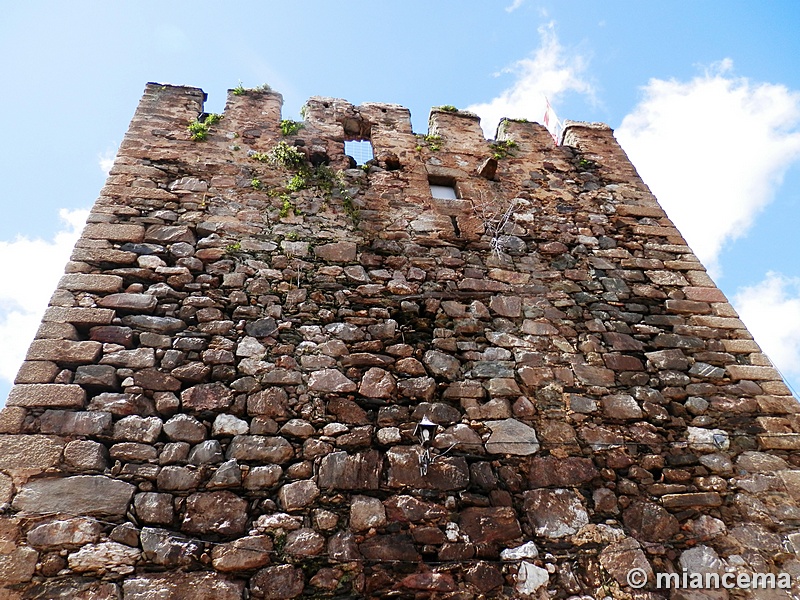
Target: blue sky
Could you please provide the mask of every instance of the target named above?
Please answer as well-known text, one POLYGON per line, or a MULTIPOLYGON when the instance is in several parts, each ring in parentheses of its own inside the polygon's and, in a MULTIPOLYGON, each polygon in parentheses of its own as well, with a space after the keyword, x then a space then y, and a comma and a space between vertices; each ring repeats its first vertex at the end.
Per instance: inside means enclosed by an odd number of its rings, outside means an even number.
POLYGON ((429 107, 448 103, 480 113, 488 136, 500 115, 541 120, 545 94, 560 118, 609 123, 642 175, 741 314, 755 336, 795 389, 800 389, 800 251, 794 241, 800 218, 800 35, 800 3, 793 0, 754 2, 727 0, 652 2, 613 0, 489 0, 373 2, 209 2, 205 1, 65 2, 31 0, 5 5, 0 30, 0 113, 2 117, 0 263, 0 403, 5 396, 86 215, 103 184, 108 163, 123 135, 147 81, 200 86, 209 94, 207 110, 222 111, 227 88, 268 84, 285 96, 284 117, 297 119, 304 100, 313 95, 341 97, 355 103, 378 101, 402 104, 411 109, 415 132, 426 132, 429 107))

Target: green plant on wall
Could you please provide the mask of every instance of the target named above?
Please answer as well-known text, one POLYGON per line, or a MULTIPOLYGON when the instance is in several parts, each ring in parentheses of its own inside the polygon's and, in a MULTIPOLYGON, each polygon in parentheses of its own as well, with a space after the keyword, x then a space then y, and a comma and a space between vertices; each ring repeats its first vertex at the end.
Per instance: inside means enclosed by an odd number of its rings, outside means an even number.
POLYGON ((417 134, 418 145, 416 147, 416 151, 421 151, 424 147, 428 147, 432 151, 440 151, 442 144, 442 140, 441 136, 434 134, 425 134, 427 135, 417 134))
POLYGON ((304 128, 304 123, 288 119, 280 120, 280 129, 283 136, 295 135, 300 129, 304 128))
POLYGON ((285 167, 290 170, 298 170, 305 166, 305 155, 294 146, 288 144, 284 141, 280 141, 267 155, 267 160, 273 164, 285 167))
POLYGON ((189 124, 188 129, 190 134, 190 138, 195 141, 202 141, 206 139, 209 133, 209 129, 207 125, 199 120, 195 120, 189 124))
POLYGON ((442 105, 438 107, 440 111, 441 110, 447 112, 458 112, 458 110, 455 106, 451 105, 447 104, 449 105, 442 105))
POLYGON ((497 160, 505 158, 508 156, 513 156, 513 152, 518 146, 517 142, 516 141, 509 139, 502 141, 489 144, 492 151, 492 157, 497 160))
POLYGON ((296 173, 290 180, 287 184, 286 189, 291 192, 299 191, 308 188, 308 182, 305 176, 301 173, 296 173))
POLYGON ((206 140, 210 132, 210 127, 220 122, 223 117, 223 115, 215 113, 206 114, 204 120, 196 119, 188 125, 188 129, 191 139, 195 141, 201 141, 206 140))
POLYGON ((218 123, 223 119, 223 115, 216 113, 210 113, 205 116, 204 122, 207 126, 211 126, 218 123))
POLYGON ((240 80, 238 84, 234 89, 233 87, 232 93, 236 96, 242 96, 250 92, 268 92, 273 90, 268 84, 263 84, 254 88, 245 88, 240 80))
POLYGON ((279 217, 282 218, 288 217, 290 213, 296 214, 296 210, 294 206, 291 201, 291 197, 286 194, 282 194, 281 197, 282 205, 279 213, 279 217))
POLYGON ((251 187, 255 190, 260 190, 262 187, 262 182, 257 178, 253 178, 250 183, 251 187))
MULTIPOLYGON (((267 152, 250 152, 249 155, 252 159, 283 167, 292 173, 284 187, 286 192, 297 192, 307 189, 317 189, 326 200, 335 197, 341 198, 343 210, 357 224, 359 217, 359 211, 347 186, 342 172, 334 170, 330 166, 323 164, 313 167, 308 163, 303 152, 282 140, 267 152)), ((288 217, 292 212, 296 215, 300 214, 292 203, 291 196, 287 193, 282 193, 270 189, 267 193, 271 196, 279 195, 281 199, 281 208, 279 214, 281 218, 288 217)))

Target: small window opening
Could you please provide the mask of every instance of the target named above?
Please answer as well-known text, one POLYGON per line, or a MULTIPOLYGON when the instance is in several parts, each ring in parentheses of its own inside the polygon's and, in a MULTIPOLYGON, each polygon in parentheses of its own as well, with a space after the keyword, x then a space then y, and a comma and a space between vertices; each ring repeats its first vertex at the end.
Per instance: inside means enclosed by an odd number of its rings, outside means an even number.
POLYGON ((345 141, 345 154, 353 158, 358 166, 362 166, 374 158, 373 148, 371 142, 368 140, 354 140, 350 141, 345 141))
POLYGON ((451 178, 429 177, 429 184, 432 198, 447 199, 458 199, 455 181, 451 178))

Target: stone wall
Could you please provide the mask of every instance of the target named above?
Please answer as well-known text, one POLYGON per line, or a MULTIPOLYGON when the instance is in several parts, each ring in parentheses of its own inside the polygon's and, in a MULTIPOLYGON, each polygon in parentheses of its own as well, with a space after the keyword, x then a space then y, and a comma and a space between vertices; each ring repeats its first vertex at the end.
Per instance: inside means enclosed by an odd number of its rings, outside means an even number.
POLYGON ((301 130, 280 129, 281 95, 271 92, 230 93, 224 115, 202 140, 192 140, 187 127, 204 109, 200 89, 149 84, 0 417, 0 597, 12 599, 379 598, 661 597, 662 592, 630 590, 625 573, 718 570, 800 572, 793 539, 800 528, 800 418, 798 404, 603 125, 570 123, 558 148, 539 124, 505 120, 493 143, 484 139, 475 115, 434 108, 427 137, 414 134, 405 108, 312 97, 301 130), (344 155, 344 139, 370 139, 376 159, 362 169, 344 155), (431 198, 429 183, 455 187, 456 199, 431 198))

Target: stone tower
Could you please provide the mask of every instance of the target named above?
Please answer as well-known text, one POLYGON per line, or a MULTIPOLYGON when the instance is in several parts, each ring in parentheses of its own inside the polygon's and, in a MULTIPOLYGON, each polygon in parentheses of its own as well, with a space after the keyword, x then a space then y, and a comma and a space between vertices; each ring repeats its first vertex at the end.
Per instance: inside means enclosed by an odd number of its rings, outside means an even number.
MULTIPOLYGON (((281 121, 281 95, 267 90, 232 90, 223 116, 203 114, 204 93, 200 89, 149 84, 0 417, 0 598, 124 600, 344 598, 457 599, 548 597, 667 598, 671 591, 656 588, 658 573, 800 573, 800 416, 797 403, 603 124, 568 123, 560 147, 540 124, 505 119, 494 142, 483 138, 477 116, 447 107, 432 109, 428 135, 413 134, 408 110, 400 106, 311 98, 301 123, 281 121), (345 140, 369 141, 376 158, 360 168, 343 152, 345 140)), ((790 590, 747 592, 751 597, 788 598, 790 590)))

